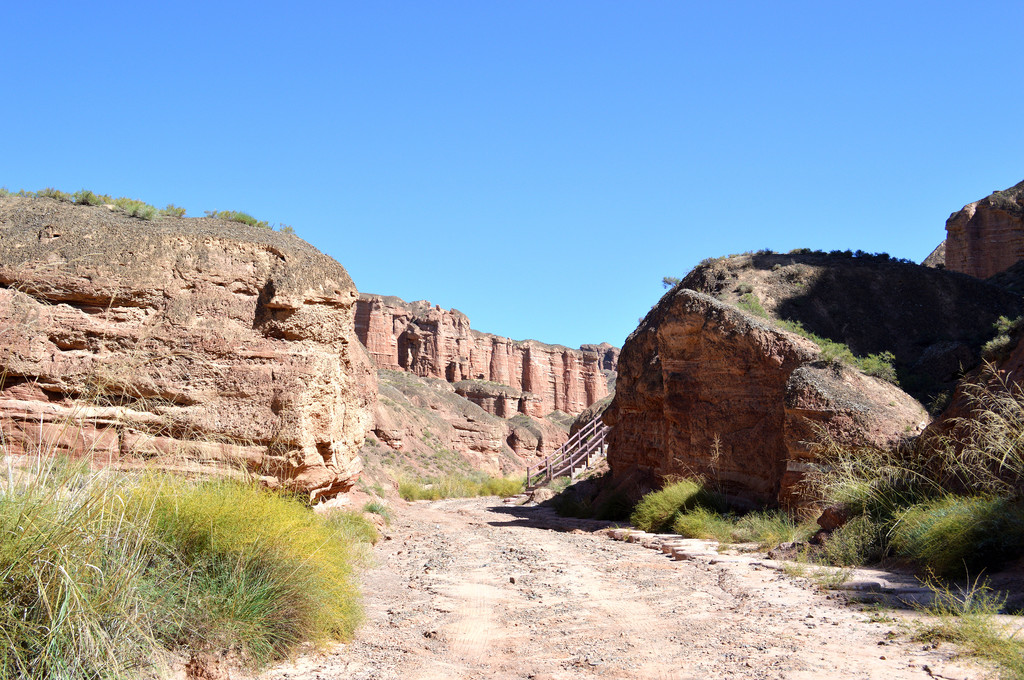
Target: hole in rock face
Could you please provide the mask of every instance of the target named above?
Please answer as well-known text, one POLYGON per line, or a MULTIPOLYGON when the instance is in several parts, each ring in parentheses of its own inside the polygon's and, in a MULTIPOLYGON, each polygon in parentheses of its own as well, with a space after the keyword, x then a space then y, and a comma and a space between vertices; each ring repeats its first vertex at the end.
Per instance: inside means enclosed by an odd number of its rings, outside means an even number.
POLYGON ((317 442, 317 449, 325 464, 330 465, 333 460, 334 452, 330 442, 317 442))

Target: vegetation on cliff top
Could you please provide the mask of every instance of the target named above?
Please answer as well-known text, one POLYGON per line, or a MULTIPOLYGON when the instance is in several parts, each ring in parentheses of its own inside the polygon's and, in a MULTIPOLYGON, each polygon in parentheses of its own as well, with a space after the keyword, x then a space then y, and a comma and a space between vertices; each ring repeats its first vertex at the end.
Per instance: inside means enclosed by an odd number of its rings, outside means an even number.
MULTIPOLYGON (((10 195, 27 198, 49 198, 63 202, 91 206, 110 206, 130 216, 145 220, 152 220, 164 216, 181 218, 186 216, 186 209, 169 203, 164 209, 158 209, 154 206, 139 200, 126 197, 116 197, 106 194, 97 194, 86 188, 73 193, 69 193, 49 187, 36 192, 21 190, 14 193, 0 186, 0 198, 10 195)), ((259 228, 273 229, 269 222, 258 219, 247 213, 239 211, 205 211, 206 217, 236 222, 259 228)), ((295 233, 290 225, 278 224, 276 230, 286 233, 295 233)))

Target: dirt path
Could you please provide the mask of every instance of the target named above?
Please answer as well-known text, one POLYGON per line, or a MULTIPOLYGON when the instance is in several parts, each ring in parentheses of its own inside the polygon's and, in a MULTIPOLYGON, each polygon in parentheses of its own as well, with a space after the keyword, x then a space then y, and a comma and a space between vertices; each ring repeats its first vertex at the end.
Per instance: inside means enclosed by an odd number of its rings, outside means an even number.
POLYGON ((467 499, 413 504, 403 510, 377 548, 378 566, 364 575, 367 620, 354 641, 323 653, 312 653, 263 675, 267 680, 360 679, 510 678, 555 679, 585 678, 702 679, 712 678, 817 679, 975 678, 985 674, 965 663, 949 661, 947 649, 932 650, 909 641, 894 624, 871 623, 868 615, 774 571, 705 560, 677 562, 660 553, 589 532, 552 531, 553 518, 542 509, 502 506, 493 499, 467 499))

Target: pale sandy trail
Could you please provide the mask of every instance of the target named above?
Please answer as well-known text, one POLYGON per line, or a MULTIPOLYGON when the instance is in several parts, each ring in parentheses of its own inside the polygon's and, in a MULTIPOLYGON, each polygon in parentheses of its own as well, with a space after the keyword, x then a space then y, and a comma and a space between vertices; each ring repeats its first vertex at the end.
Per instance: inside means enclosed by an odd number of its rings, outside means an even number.
POLYGON ((417 503, 403 508, 376 551, 378 566, 364 574, 367 620, 352 643, 305 656, 263 674, 265 679, 297 679, 572 678, 703 679, 707 678, 824 679, 975 678, 985 674, 965 661, 949 661, 950 649, 929 649, 910 641, 895 624, 870 623, 868 615, 774 571, 734 564, 673 561, 663 554, 596 534, 545 529, 552 522, 533 509, 504 507, 493 498, 417 503))

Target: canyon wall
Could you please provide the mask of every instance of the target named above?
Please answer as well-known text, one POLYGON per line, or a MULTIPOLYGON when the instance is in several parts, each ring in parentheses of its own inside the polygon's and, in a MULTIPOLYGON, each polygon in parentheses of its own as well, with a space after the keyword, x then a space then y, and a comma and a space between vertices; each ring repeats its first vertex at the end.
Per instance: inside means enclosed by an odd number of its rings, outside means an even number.
POLYGON ((419 376, 438 378, 459 385, 460 393, 492 413, 506 417, 518 412, 539 418, 556 410, 576 414, 608 394, 608 371, 614 371, 618 350, 610 345, 586 345, 578 350, 531 340, 517 341, 472 330, 467 316, 456 310, 444 310, 425 301, 407 303, 396 297, 362 294, 356 305, 355 326, 357 334, 379 368, 409 371, 419 376), (503 391, 500 386, 511 388, 503 391))
POLYGON ((210 218, 139 220, 101 206, 77 206, 48 199, 0 197, 0 425, 8 453, 90 453, 107 464, 130 466, 150 463, 171 470, 232 474, 244 469, 271 485, 307 493, 313 502, 349 489, 360 472, 358 450, 371 423, 377 387, 367 356, 352 331, 357 291, 343 267, 297 237, 210 218))
POLYGON ((965 273, 978 278, 987 278, 1005 270, 1024 258, 1024 181, 1006 190, 996 192, 985 198, 969 204, 951 215, 946 224, 945 267, 950 270, 965 273))

